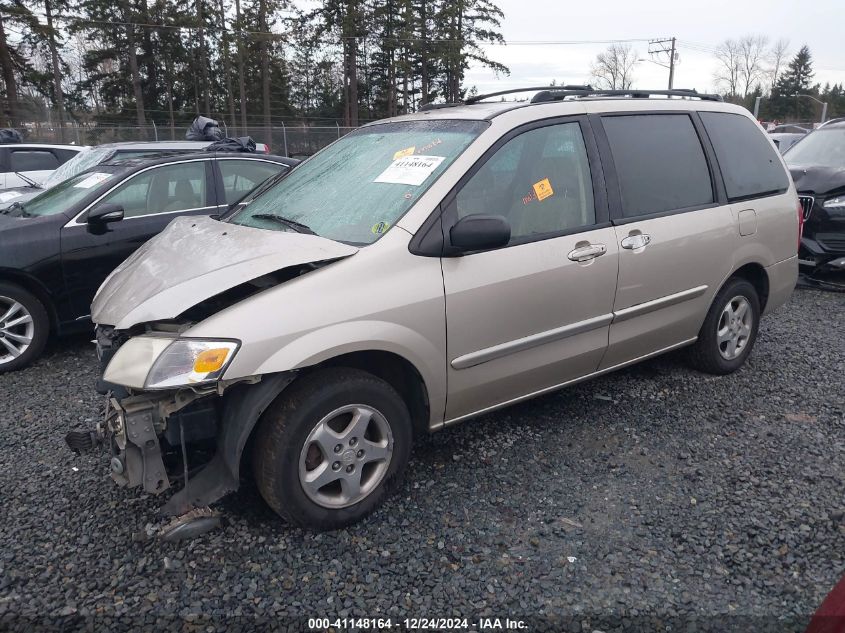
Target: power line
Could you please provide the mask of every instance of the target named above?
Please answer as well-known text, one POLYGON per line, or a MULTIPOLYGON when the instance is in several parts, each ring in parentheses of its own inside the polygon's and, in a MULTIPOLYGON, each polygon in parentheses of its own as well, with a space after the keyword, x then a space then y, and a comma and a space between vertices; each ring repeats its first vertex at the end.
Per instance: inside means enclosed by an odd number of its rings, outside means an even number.
POLYGON ((674 71, 676 59, 676 37, 665 39, 658 39, 649 41, 649 49, 648 51, 650 55, 660 55, 664 54, 668 55, 668 63, 666 66, 669 70, 668 88, 672 91, 674 80, 674 71))

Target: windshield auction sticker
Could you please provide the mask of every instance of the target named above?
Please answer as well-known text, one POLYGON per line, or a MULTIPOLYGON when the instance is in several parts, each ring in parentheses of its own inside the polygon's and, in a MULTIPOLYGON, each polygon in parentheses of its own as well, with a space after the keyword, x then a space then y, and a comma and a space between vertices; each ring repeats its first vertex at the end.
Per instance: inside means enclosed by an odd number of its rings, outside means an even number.
POLYGON ((420 186, 445 159, 445 157, 435 156, 416 155, 398 158, 373 181, 379 183, 402 184, 414 186, 420 186))
POLYGON ((79 188, 88 189, 93 187, 110 178, 111 174, 97 172, 89 175, 88 177, 74 185, 75 188, 79 188))

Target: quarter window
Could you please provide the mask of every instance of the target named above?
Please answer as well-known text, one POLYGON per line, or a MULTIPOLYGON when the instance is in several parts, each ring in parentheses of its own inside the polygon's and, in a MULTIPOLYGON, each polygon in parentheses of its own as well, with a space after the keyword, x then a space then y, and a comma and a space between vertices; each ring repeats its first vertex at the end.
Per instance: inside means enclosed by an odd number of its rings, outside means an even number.
POLYGON ((623 216, 631 217, 708 205, 714 201, 711 179, 703 148, 691 119, 687 114, 652 114, 648 115, 614 116, 603 117, 602 121, 611 149, 620 188, 623 216))
POLYGON ((788 177, 776 153, 757 124, 744 116, 736 114, 713 112, 700 112, 699 114, 715 151, 723 177, 728 198, 732 200, 777 193, 785 191, 789 185, 788 177))
POLYGON ((124 207, 124 217, 130 217, 158 213, 179 211, 202 208, 208 206, 206 181, 205 162, 192 162, 158 167, 142 173, 130 179, 104 198, 101 203, 115 203, 124 207))
POLYGON ((589 161, 579 123, 573 122, 542 127, 528 131, 506 142, 471 178, 458 193, 455 201, 457 216, 461 218, 473 214, 503 215, 510 222, 512 243, 544 235, 557 233, 595 223, 595 210, 589 161))
POLYGON ((249 160, 225 159, 218 162, 223 181, 226 204, 230 205, 236 203, 258 186, 271 177, 288 168, 284 165, 263 160, 249 160))

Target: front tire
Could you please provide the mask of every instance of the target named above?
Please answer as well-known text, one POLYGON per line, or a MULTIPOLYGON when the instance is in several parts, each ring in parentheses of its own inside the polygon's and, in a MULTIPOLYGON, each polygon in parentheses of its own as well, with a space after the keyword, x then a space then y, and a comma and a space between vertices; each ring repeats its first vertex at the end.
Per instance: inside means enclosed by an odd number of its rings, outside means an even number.
POLYGON ((752 284, 744 279, 735 277, 728 280, 716 296, 708 312, 696 343, 690 350, 689 358, 692 365, 700 371, 717 375, 724 375, 734 372, 742 366, 750 354, 757 337, 761 310, 758 293, 752 284))
POLYGON ((48 314, 43 304, 31 293, 15 284, 0 282, 0 373, 16 370, 27 366, 41 354, 48 339, 50 326, 48 314))
POLYGON ((407 407, 397 392, 386 382, 364 371, 346 368, 328 368, 305 376, 294 383, 277 398, 260 420, 254 443, 253 468, 259 491, 273 510, 291 524, 320 531, 338 529, 361 520, 377 508, 400 484, 409 459, 412 439, 411 419, 407 407))

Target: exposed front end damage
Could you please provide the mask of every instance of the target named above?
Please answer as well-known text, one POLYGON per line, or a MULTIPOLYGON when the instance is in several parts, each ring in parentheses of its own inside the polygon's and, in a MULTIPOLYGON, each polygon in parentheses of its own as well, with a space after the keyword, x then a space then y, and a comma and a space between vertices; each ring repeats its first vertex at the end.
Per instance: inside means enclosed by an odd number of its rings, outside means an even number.
POLYGON ((294 371, 223 378, 242 342, 235 338, 206 338, 191 336, 191 329, 208 318, 356 253, 359 249, 313 235, 266 231, 200 218, 178 218, 116 269, 100 288, 92 305, 100 370, 97 389, 109 399, 104 417, 95 430, 71 431, 65 440, 77 452, 100 445, 109 451, 111 476, 118 485, 139 488, 154 495, 179 487, 163 508, 164 515, 179 515, 200 510, 238 488, 240 461, 249 436, 263 411, 293 379, 294 371))
POLYGON ((238 488, 240 461, 250 434, 264 410, 294 378, 294 371, 220 384, 209 390, 182 389, 170 391, 130 394, 122 398, 110 397, 104 418, 93 431, 73 431, 66 436, 69 446, 77 451, 101 444, 109 452, 111 477, 120 486, 141 488, 149 494, 160 494, 181 483, 181 487, 162 508, 163 515, 177 516, 209 505, 238 488))

